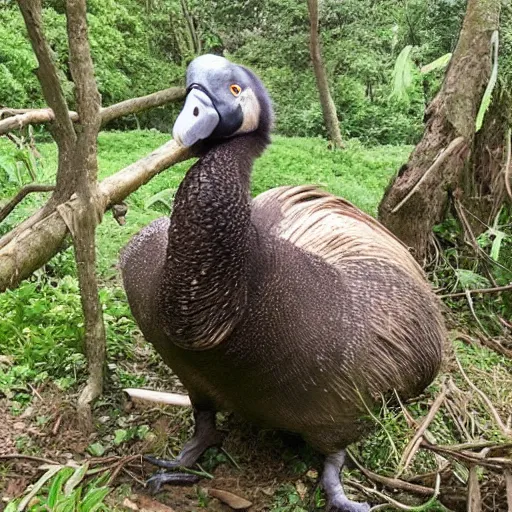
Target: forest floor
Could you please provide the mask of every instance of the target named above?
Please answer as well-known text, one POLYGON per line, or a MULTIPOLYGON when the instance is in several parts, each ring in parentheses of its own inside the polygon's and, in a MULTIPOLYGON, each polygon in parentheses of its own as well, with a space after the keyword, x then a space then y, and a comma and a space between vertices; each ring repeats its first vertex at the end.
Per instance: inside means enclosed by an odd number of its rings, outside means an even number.
MULTIPOLYGON (((191 487, 167 487, 155 497, 148 499, 142 483, 155 469, 141 462, 141 453, 171 458, 193 431, 189 409, 154 406, 141 407, 128 401, 121 389, 137 387, 186 392, 138 331, 129 310, 116 266, 120 250, 133 234, 154 219, 169 213, 175 191, 190 162, 169 169, 128 198, 127 224, 120 228, 108 213, 98 231, 98 265, 108 341, 108 372, 105 395, 94 405, 95 433, 86 436, 72 408, 85 377, 79 292, 71 247, 66 249, 17 289, 0 295, 0 493, 0 508, 15 509, 28 486, 57 464, 86 469, 79 482, 83 493, 106 489, 104 510, 158 510, 155 499, 179 511, 230 509, 212 496, 223 489, 253 502, 251 510, 298 511, 320 509, 325 503, 317 485, 321 459, 296 437, 259 430, 231 416, 220 416, 220 422, 227 435, 222 449, 209 449, 196 471, 203 479, 191 487)), ((468 491, 476 500, 480 494, 483 510, 507 511, 507 474, 512 475, 512 357, 511 297, 502 293, 444 298, 450 340, 444 370, 422 396, 406 404, 383 404, 372 434, 351 448, 359 467, 345 471, 347 490, 353 498, 378 503, 394 500, 424 510, 465 510, 468 491), (440 474, 439 496, 430 498, 436 486, 436 473, 440 474), (422 425, 427 428, 423 436, 415 436, 422 425)), ((253 183, 254 195, 279 185, 314 183, 348 199, 373 216, 386 184, 407 157, 410 147, 394 146, 367 148, 353 141, 345 151, 331 152, 322 139, 290 139, 278 137, 267 153, 257 162, 253 183)), ((449 224, 438 229, 440 255, 428 274, 438 293, 445 295, 490 285, 475 257, 457 250, 455 226, 449 224)), ((137 160, 168 139, 164 134, 148 131, 124 133, 111 132, 100 135, 100 172, 102 178, 137 160)), ((501 266, 512 268, 512 226, 504 224, 479 236, 481 247, 494 255, 501 266), (496 232, 504 233, 496 249, 496 232)), ((50 182, 54 174, 56 153, 54 145, 40 143, 37 148, 41 155, 36 168, 38 183, 50 182)), ((39 488, 27 510, 38 510, 51 496, 61 493, 64 481, 55 477, 39 488)), ((0 226, 0 235, 36 208, 44 197, 29 197, 0 226)), ((11 194, 17 185, 12 171, 3 177, 0 165, 0 196, 11 194)), ((500 267, 491 270, 498 285, 512 281, 512 273, 500 267)), ((0 141, 4 170, 15 157, 9 144, 0 141)))

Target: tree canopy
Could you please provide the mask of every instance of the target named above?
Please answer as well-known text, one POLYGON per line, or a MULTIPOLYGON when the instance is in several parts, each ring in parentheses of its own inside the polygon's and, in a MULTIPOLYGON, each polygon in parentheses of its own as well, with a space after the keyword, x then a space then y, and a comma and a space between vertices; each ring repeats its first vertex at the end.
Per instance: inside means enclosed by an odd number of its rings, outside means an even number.
MULTIPOLYGON (((92 53, 98 85, 105 106, 132 96, 139 96, 182 83, 186 64, 195 54, 207 52, 222 53, 256 69, 262 76, 273 98, 277 112, 276 130, 283 135, 324 136, 325 130, 308 49, 309 26, 306 2, 266 0, 237 0, 228 3, 211 0, 92 0, 87 3, 92 53)), ((424 108, 438 90, 444 71, 443 67, 422 75, 420 68, 451 52, 455 45, 465 6, 464 0, 425 1, 371 0, 326 0, 320 4, 320 37, 334 101, 340 118, 343 135, 348 138, 355 137, 374 143, 414 143, 421 133, 424 108), (405 69, 396 69, 397 57, 406 46, 411 46, 405 71, 409 76, 406 94, 395 94, 396 75, 405 69)), ((33 70, 36 65, 16 3, 5 0, 0 6, 0 104, 17 108, 38 107, 44 104, 33 70)), ((44 1, 43 16, 49 41, 56 58, 68 101, 73 108, 73 97, 65 35, 64 5, 62 0, 44 1)), ((169 132, 176 111, 167 107, 122 120, 125 127, 152 127, 169 132)), ((506 33, 505 44, 509 46, 511 35, 506 33)))

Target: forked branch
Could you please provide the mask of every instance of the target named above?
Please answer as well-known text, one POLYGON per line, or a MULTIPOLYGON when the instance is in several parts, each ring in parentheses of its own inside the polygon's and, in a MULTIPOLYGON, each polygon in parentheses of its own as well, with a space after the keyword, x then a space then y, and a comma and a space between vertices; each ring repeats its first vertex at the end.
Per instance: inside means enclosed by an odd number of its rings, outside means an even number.
POLYGON ((0 210, 0 222, 2 222, 27 195, 31 193, 38 192, 49 192, 54 190, 56 186, 52 185, 28 184, 21 188, 13 198, 7 202, 0 210))

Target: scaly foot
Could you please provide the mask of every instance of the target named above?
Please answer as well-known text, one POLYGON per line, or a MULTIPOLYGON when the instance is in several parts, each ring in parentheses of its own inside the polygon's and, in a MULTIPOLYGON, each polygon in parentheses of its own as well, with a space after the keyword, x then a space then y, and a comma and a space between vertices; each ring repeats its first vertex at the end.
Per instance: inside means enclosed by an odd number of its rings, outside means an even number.
POLYGON ((327 505, 326 510, 329 512, 368 512, 370 509, 370 505, 366 503, 358 503, 348 499, 344 492, 341 479, 340 471, 345 462, 346 452, 343 450, 337 453, 327 456, 324 465, 324 470, 321 479, 321 484, 325 491, 327 496, 327 505))
MULTIPOLYGON (((223 434, 215 428, 215 412, 209 411, 201 411, 194 409, 195 428, 194 435, 184 446, 182 450, 174 460, 169 460, 161 459, 145 455, 144 459, 150 463, 156 466, 167 469, 177 469, 181 467, 192 467, 206 450, 210 447, 220 445, 223 439, 223 434)), ((147 484, 154 492, 159 492, 161 485, 168 483, 178 485, 195 483, 199 480, 198 476, 185 473, 177 473, 159 472, 148 479, 147 484)))

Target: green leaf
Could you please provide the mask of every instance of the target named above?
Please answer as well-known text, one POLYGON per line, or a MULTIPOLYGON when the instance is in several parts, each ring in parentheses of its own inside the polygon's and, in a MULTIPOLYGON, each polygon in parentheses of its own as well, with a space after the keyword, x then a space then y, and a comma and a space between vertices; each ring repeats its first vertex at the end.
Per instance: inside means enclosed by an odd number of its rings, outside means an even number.
POLYGON ((494 239, 491 247, 490 256, 494 261, 498 261, 500 253, 501 246, 503 241, 507 235, 504 232, 496 230, 492 230, 492 234, 494 235, 494 239))
POLYGON ((9 502, 4 510, 4 512, 16 512, 17 508, 16 507, 16 502, 14 501, 10 501, 12 502, 9 502))
POLYGON ((105 453, 106 449, 106 447, 102 445, 102 444, 98 442, 99 443, 94 443, 88 446, 87 451, 92 455, 96 457, 100 457, 105 453))
POLYGON ((475 131, 478 132, 481 128, 483 124, 483 120, 486 113, 491 102, 492 94, 497 81, 498 71, 498 56, 499 38, 498 31, 494 31, 491 37, 491 50, 493 53, 493 65, 490 78, 483 96, 476 119, 475 126, 475 131))
POLYGON ((430 63, 421 67, 420 72, 423 74, 427 74, 435 70, 446 67, 450 61, 453 53, 447 53, 430 63))
POLYGON ((56 473, 62 469, 62 465, 56 465, 50 467, 47 471, 32 487, 30 491, 22 500, 19 504, 17 508, 17 512, 22 512, 26 507, 31 500, 41 489, 47 481, 53 477, 56 473))
POLYGON ((482 288, 490 286, 490 283, 488 279, 472 271, 464 269, 456 269, 455 273, 458 279, 461 286, 464 290, 469 289, 473 289, 482 288))
POLYGON ((101 506, 104 499, 108 494, 111 490, 108 488, 96 488, 89 490, 82 500, 80 507, 80 512, 93 512, 97 510, 101 506))
POLYGON ((115 432, 114 444, 117 446, 130 439, 131 436, 130 436, 128 431, 124 429, 117 429, 115 432))
POLYGON ((48 493, 47 505, 52 511, 55 506, 59 498, 59 496, 62 492, 63 485, 67 480, 73 473, 72 468, 62 468, 57 475, 53 481, 48 493))
POLYGON ((74 473, 71 477, 67 482, 64 488, 64 492, 65 496, 70 496, 73 491, 78 484, 82 481, 87 472, 89 468, 89 463, 87 462, 76 469, 74 473))
POLYGON ((171 205, 170 198, 174 189, 169 188, 160 191, 152 196, 145 200, 144 205, 144 209, 148 209, 156 203, 159 202, 166 206, 170 212, 171 208, 172 210, 171 205))
POLYGON ((400 53, 396 60, 393 72, 393 89, 390 97, 395 97, 400 100, 400 99, 408 99, 407 91, 410 87, 412 83, 412 76, 414 65, 410 57, 413 46, 408 44, 400 53))

